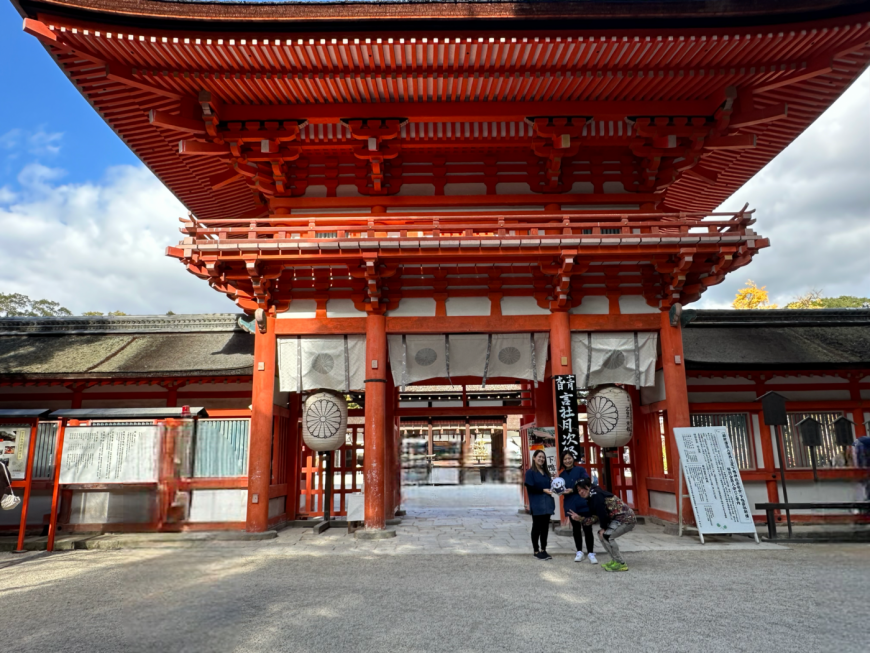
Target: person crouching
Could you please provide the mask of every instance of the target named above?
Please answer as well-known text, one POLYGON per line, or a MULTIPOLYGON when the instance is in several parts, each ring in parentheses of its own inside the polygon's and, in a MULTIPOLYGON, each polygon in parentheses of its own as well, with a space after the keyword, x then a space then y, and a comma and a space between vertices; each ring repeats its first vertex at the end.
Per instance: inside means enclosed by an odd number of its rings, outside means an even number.
POLYGON ((572 511, 569 515, 574 520, 590 524, 597 518, 600 525, 598 532, 599 538, 604 548, 611 555, 611 560, 607 563, 601 565, 607 572, 628 571, 628 567, 619 549, 616 539, 634 529, 637 522, 635 514, 626 504, 613 494, 593 485, 590 479, 584 478, 577 482, 575 490, 579 496, 587 501, 592 517, 584 517, 572 511))

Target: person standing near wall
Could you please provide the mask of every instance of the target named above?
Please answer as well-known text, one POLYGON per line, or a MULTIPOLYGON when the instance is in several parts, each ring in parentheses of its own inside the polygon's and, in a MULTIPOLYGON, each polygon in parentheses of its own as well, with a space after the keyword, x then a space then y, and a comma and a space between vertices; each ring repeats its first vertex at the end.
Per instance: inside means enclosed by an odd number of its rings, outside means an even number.
POLYGON ((597 487, 593 487, 590 479, 581 479, 577 484, 575 490, 579 496, 586 499, 592 516, 584 518, 572 511, 569 515, 573 520, 578 520, 585 524, 592 524, 596 518, 599 522, 600 526, 598 533, 602 545, 612 558, 609 562, 601 565, 608 572, 623 571, 628 571, 628 567, 619 549, 616 539, 633 529, 637 522, 634 512, 618 497, 597 487))
POLYGON ((531 468, 526 472, 524 484, 528 494, 529 505, 532 516, 532 523, 531 536, 535 557, 540 560, 549 560, 553 558, 546 552, 551 517, 555 512, 555 503, 551 490, 551 479, 546 456, 543 451, 538 450, 533 454, 531 468))
MULTIPOLYGON (((565 480, 566 491, 562 494, 564 511, 568 517, 572 511, 585 519, 591 516, 587 501, 576 492, 575 487, 580 480, 589 478, 587 471, 576 463, 573 453, 567 452, 562 456, 562 470, 559 476, 565 480)), ((575 562, 582 562, 584 558, 582 547, 583 539, 585 539, 589 562, 597 565, 597 559, 594 550, 594 537, 592 525, 571 519, 572 532, 576 551, 575 562)))

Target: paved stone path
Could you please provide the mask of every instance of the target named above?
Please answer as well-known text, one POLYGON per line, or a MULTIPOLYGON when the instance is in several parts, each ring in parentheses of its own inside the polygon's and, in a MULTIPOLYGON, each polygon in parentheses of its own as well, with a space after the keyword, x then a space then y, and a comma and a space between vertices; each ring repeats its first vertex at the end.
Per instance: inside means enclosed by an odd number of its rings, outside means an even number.
MULTIPOLYGON (((310 529, 290 528, 281 531, 277 539, 245 545, 276 554, 314 554, 355 555, 366 553, 389 555, 404 554, 442 554, 467 555, 490 554, 530 554, 532 550, 530 538, 531 517, 518 513, 521 506, 519 489, 512 485, 484 485, 480 486, 425 486, 404 488, 404 507, 407 512, 400 525, 396 526, 397 538, 377 541, 358 541, 344 529, 331 529, 319 535, 313 534, 310 529)), ((620 538, 620 548, 627 553, 643 551, 693 551, 712 550, 757 551, 785 548, 778 545, 766 543, 757 544, 746 536, 722 536, 707 538, 707 543, 702 545, 696 535, 679 537, 664 534, 662 526, 649 524, 637 526, 634 531, 620 538)), ((573 537, 559 536, 551 531, 547 550, 553 555, 574 556, 573 537)), ((596 541, 596 553, 603 549, 596 541)), ((605 553, 601 561, 608 559, 605 553)))

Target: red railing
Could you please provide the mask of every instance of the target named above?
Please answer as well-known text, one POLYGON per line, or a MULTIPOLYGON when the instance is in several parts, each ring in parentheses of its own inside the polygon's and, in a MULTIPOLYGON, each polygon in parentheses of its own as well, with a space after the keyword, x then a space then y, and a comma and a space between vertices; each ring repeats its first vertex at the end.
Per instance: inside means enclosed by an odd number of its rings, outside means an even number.
POLYGON ((194 238, 196 243, 226 240, 275 240, 373 238, 440 238, 564 236, 590 235, 605 238, 619 238, 626 235, 670 235, 697 234, 745 236, 747 227, 754 223, 753 212, 744 210, 725 213, 560 213, 516 214, 504 213, 385 215, 278 215, 244 221, 233 219, 198 220, 192 217, 182 220, 181 232, 194 238))

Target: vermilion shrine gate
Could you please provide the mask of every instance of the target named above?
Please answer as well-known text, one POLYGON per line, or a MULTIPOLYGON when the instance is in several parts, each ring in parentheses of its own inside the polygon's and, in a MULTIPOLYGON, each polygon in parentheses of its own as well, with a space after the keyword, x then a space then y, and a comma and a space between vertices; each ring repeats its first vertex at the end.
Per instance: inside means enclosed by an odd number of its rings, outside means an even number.
MULTIPOLYGON (((752 212, 714 213, 714 209, 765 165, 825 110, 866 67, 870 56, 870 17, 862 3, 835 2, 818 11, 811 3, 753 3, 751 13, 706 12, 694 3, 483 3, 211 5, 133 0, 21 0, 24 29, 40 41, 91 105, 192 213, 181 224, 183 240, 166 252, 256 318, 246 529, 265 530, 275 486, 273 425, 299 419, 299 395, 276 407, 277 348, 284 337, 364 334, 366 527, 381 530, 398 505, 397 419, 417 414, 399 405, 391 373, 402 363, 388 354, 387 335, 548 333, 549 357, 541 385, 522 380, 538 426, 553 425, 551 376, 573 373, 572 332, 654 332, 659 335, 661 399, 645 404, 634 390, 636 429, 633 448, 636 508, 672 520, 673 512, 650 504, 649 491, 662 492, 660 429, 691 425, 680 322, 668 316, 672 306, 690 304, 769 244, 753 230, 752 212)), ((425 415, 455 414, 455 409, 427 408, 425 415)), ((668 435, 668 458, 675 468, 676 448, 668 435)), ((478 383, 479 377, 452 378, 451 383, 478 383)), ((528 404, 502 412, 529 415, 528 404)), ((465 415, 486 414, 486 410, 465 406, 465 415)), ((295 500, 294 479, 283 490, 295 500)))

